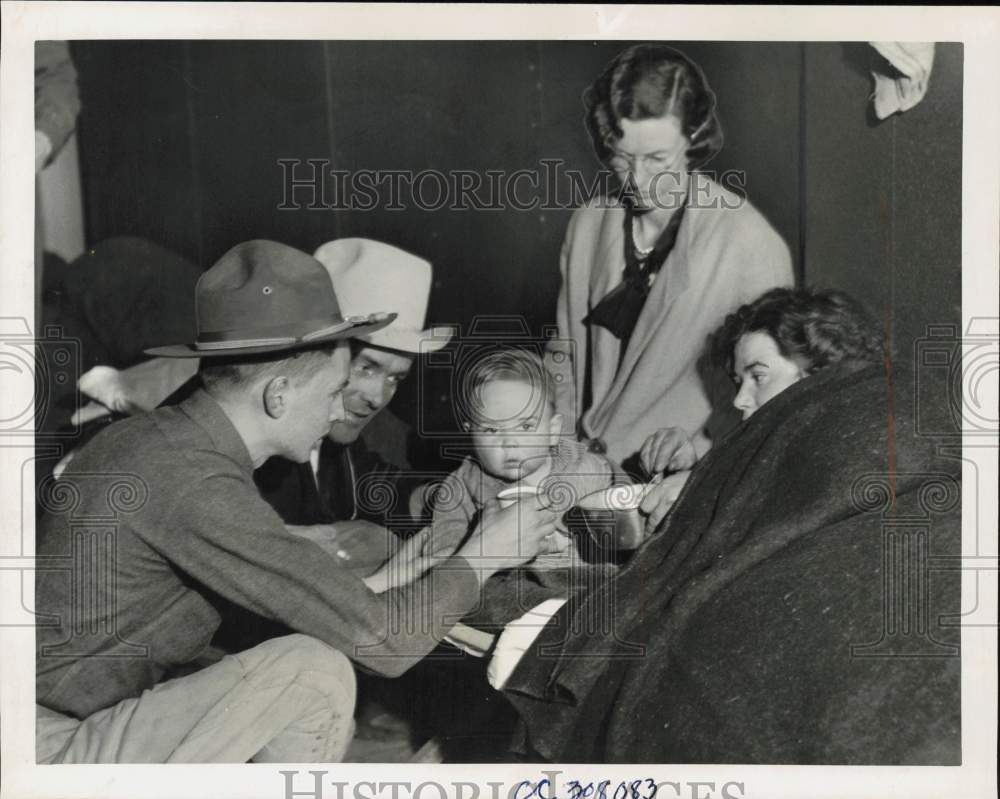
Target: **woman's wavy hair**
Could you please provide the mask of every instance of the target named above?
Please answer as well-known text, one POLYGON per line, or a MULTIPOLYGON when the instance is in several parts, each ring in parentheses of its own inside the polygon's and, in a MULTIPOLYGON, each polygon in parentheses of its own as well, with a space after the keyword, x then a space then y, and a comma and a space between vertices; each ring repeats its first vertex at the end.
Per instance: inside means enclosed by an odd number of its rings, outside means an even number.
POLYGON ((732 374, 736 344, 743 335, 754 332, 764 332, 774 340, 783 356, 804 363, 806 372, 811 374, 833 364, 847 360, 876 363, 884 357, 884 341, 876 332, 871 317, 860 303, 842 291, 805 288, 776 288, 765 293, 728 316, 713 338, 713 360, 732 374))
POLYGON ((694 169, 704 165, 721 150, 723 142, 722 129, 716 114, 716 98, 699 66, 675 49, 661 44, 641 44, 628 48, 617 55, 602 73, 584 93, 583 100, 586 110, 586 123, 597 157, 606 163, 617 141, 622 135, 621 120, 639 121, 673 114, 680 122, 682 131, 690 143, 687 155, 689 168, 694 169))

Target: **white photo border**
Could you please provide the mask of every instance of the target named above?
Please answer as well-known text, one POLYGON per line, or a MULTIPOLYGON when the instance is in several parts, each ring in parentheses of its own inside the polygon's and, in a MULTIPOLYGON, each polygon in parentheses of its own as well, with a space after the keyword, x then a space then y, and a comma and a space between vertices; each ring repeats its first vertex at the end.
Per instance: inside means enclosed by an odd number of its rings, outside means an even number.
MULTIPOLYGON (((960 41, 964 43, 963 187, 963 331, 972 319, 998 318, 1000 241, 1000 11, 994 8, 919 7, 419 5, 373 4, 6 2, 2 3, 0 180, 0 318, 32 318, 34 300, 32 80, 35 39, 451 39, 640 40, 657 30, 670 40, 758 41, 960 41)), ((393 764, 391 772, 369 764, 246 766, 37 766, 34 762, 34 629, 9 624, 22 611, 20 598, 34 596, 34 574, 29 568, 35 534, 31 498, 22 496, 21 473, 33 454, 33 441, 0 438, 2 542, 0 556, 0 606, 2 785, 4 797, 24 799, 31 797, 207 797, 287 797, 284 770, 298 770, 293 787, 300 797, 312 794, 309 770, 323 770, 324 797, 391 796, 360 785, 367 781, 440 782, 446 793, 428 787, 421 795, 473 797, 471 785, 479 786, 478 796, 505 799, 521 780, 542 780, 547 772, 560 771, 559 779, 632 780, 648 776, 677 783, 714 782, 716 796, 724 783, 740 783, 740 797, 984 797, 996 795, 997 709, 997 598, 994 578, 992 592, 978 595, 993 626, 962 628, 962 767, 856 767, 703 765, 611 766, 503 764, 486 766, 393 764)), ((991 447, 966 452, 964 502, 978 504, 977 513, 963 513, 964 553, 986 542, 997 566, 997 442, 991 447)))

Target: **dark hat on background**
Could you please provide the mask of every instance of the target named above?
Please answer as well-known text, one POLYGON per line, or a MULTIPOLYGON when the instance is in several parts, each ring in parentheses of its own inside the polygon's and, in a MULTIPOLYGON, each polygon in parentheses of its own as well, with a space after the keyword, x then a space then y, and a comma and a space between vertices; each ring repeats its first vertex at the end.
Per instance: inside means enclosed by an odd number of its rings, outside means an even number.
POLYGON ((195 289, 197 336, 195 342, 147 349, 146 353, 153 356, 210 358, 260 354, 295 350, 377 331, 391 323, 396 314, 372 313, 362 317, 343 317, 327 271, 315 258, 292 247, 271 241, 253 240, 233 247, 199 279, 195 289))
POLYGON ((115 237, 99 242, 57 273, 47 265, 45 278, 57 278, 52 297, 57 302, 47 323, 63 325, 68 335, 80 339, 84 359, 82 372, 98 364, 123 369, 145 360, 143 350, 167 343, 194 339, 195 329, 193 296, 196 284, 203 270, 182 256, 150 241, 134 237, 115 237))

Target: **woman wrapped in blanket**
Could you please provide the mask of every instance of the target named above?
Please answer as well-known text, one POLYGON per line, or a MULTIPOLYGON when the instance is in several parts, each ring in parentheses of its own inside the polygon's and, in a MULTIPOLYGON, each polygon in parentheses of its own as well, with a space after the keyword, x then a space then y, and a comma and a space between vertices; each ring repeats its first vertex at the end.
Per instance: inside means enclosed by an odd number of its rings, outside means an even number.
MULTIPOLYGON (((961 552, 961 464, 920 429, 954 429, 943 370, 921 372, 918 425, 917 381, 906 363, 891 363, 860 305, 842 292, 776 289, 732 313, 714 339, 714 352, 740 385, 735 404, 745 419, 698 463, 669 515, 609 584, 556 608, 550 605, 506 627, 490 666, 490 678, 520 712, 521 727, 511 747, 522 757, 562 762, 881 764, 954 764, 961 763, 959 627, 949 628, 948 617, 962 613, 959 573, 925 571, 885 582, 900 569, 898 547, 919 545, 939 558, 961 552), (918 516, 925 521, 913 543, 886 538, 888 524, 918 516), (899 616, 925 619, 925 627, 902 636, 899 616), (896 588, 910 584, 924 587, 903 597, 896 588)), ((907 568, 920 563, 912 551, 907 568)))
MULTIPOLYGON (((713 336, 713 361, 728 373, 738 388, 733 404, 745 421, 764 404, 801 379, 841 360, 876 363, 882 356, 881 340, 874 332, 868 313, 847 294, 834 290, 777 288, 767 292, 727 317, 723 325, 713 336)), ((689 473, 685 471, 657 484, 644 500, 642 509, 648 516, 647 529, 655 529, 676 500, 689 473)))
POLYGON ((833 290, 820 291, 804 289, 773 289, 729 316, 715 337, 714 348, 717 363, 724 367, 739 388, 733 404, 746 420, 765 403, 798 381, 842 360, 877 362, 882 356, 882 343, 873 330, 869 317, 862 307, 845 293, 833 290))

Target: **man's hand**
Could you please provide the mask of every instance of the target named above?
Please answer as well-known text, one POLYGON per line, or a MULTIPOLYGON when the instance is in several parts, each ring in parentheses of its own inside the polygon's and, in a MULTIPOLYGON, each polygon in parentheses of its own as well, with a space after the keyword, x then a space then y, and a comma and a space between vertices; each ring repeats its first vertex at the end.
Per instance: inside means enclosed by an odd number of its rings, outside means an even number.
POLYGON ((542 497, 521 500, 507 509, 486 508, 474 532, 456 554, 466 559, 477 573, 482 583, 496 572, 524 564, 541 554, 559 550, 563 547, 557 536, 550 540, 545 539, 556 532, 557 511, 543 506, 542 497))
POLYGON ((690 471, 682 471, 664 478, 660 478, 654 481, 651 488, 646 494, 640 505, 640 512, 647 516, 645 528, 647 536, 652 534, 672 507, 680 493, 690 474, 690 471))
POLYGON ((651 477, 668 471, 672 472, 692 469, 699 458, 693 442, 683 429, 674 427, 660 429, 647 438, 640 450, 640 464, 651 477))
POLYGON ((376 572, 363 580, 370 590, 376 593, 380 593, 409 584, 420 577, 434 565, 435 559, 426 546, 432 529, 428 526, 405 541, 396 553, 376 572))

